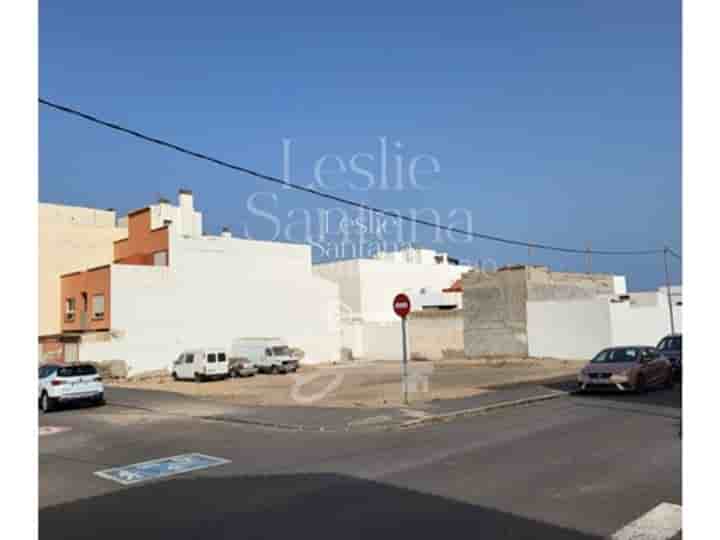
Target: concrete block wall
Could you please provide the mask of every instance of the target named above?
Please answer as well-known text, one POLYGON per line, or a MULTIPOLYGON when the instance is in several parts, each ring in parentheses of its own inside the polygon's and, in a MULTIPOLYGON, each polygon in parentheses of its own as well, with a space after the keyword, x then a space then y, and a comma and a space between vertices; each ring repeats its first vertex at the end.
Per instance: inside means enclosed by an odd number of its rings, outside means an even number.
POLYGON ((462 283, 463 291, 463 323, 464 349, 466 357, 473 357, 491 355, 517 355, 524 356, 528 355, 527 334, 527 282, 525 269, 521 270, 492 272, 472 271, 463 275, 462 283))
MULTIPOLYGON (((624 280, 609 274, 591 274, 552 272, 546 267, 515 266, 501 269, 495 272, 473 271, 462 275, 465 355, 469 357, 498 355, 539 356, 550 356, 553 340, 542 336, 529 337, 531 332, 556 331, 555 326, 561 327, 560 320, 565 320, 565 313, 572 313, 582 318, 575 310, 580 304, 564 308, 563 303, 590 302, 599 297, 624 292, 624 280), (547 303, 547 316, 543 315, 543 310, 534 305, 530 325, 528 313, 531 304, 547 303)), ((561 351, 566 358, 577 354, 585 354, 585 349, 568 337, 563 345, 567 350, 561 351)))

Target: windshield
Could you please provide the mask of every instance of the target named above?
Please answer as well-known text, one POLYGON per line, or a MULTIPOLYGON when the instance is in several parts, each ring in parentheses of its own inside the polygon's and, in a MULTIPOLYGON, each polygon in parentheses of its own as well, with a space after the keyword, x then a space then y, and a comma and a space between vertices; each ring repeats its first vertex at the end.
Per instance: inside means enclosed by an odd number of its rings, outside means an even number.
POLYGON ((58 377, 68 377, 79 376, 96 375, 97 371, 95 367, 91 365, 81 365, 77 366, 70 366, 60 367, 57 372, 58 377))
POLYGON ((682 350, 682 339, 681 335, 676 337, 668 337, 663 339, 657 348, 662 351, 671 350, 682 350))
POLYGON ((602 351, 592 359, 591 363, 628 363, 637 361, 640 351, 636 348, 622 348, 620 349, 607 349, 602 351))
POLYGON ((272 352, 274 356, 290 356, 290 350, 288 346, 274 346, 276 347, 272 347, 272 352))

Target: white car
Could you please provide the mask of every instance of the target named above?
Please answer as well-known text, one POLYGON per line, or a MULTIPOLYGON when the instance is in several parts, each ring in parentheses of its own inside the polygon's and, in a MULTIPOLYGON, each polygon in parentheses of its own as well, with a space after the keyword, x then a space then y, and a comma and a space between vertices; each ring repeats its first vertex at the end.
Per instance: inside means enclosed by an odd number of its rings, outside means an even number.
POLYGON ((89 364, 46 364, 39 367, 39 405, 43 412, 48 412, 67 402, 82 400, 87 400, 99 405, 104 404, 104 387, 96 368, 89 364))

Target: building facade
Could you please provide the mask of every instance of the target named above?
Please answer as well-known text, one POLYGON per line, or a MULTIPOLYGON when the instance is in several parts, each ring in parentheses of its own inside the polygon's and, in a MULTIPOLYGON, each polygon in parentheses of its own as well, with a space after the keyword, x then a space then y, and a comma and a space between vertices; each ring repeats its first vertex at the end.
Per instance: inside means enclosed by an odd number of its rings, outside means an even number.
POLYGON ((218 236, 202 235, 202 214, 194 209, 192 192, 180 191, 178 207, 164 201, 129 213, 126 220, 128 237, 114 241, 112 263, 66 274, 61 277, 62 328, 65 338, 77 337, 80 361, 123 361, 130 374, 167 368, 183 349, 213 346, 229 347, 234 339, 246 337, 278 337, 303 350, 305 363, 336 361, 340 350, 340 330, 338 324, 338 285, 313 275, 311 268, 311 251, 308 245, 265 242, 235 238, 227 230, 218 236))
POLYGON ((110 263, 113 259, 113 241, 127 236, 127 229, 116 225, 116 211, 44 203, 40 203, 38 209, 38 252, 39 256, 38 275, 38 315, 39 355, 41 360, 64 360, 66 345, 69 356, 73 358, 76 352, 72 343, 63 341, 62 336, 62 320, 60 315, 63 309, 60 290, 60 275, 81 268, 95 267, 110 263))
MULTIPOLYGON (((410 296, 413 313, 425 310, 450 310, 460 308, 462 295, 452 287, 457 280, 472 267, 461 265, 446 254, 427 249, 407 248, 396 252, 380 252, 372 258, 363 258, 317 264, 313 266, 313 274, 338 284, 341 304, 341 323, 343 348, 353 357, 380 360, 399 360, 402 354, 399 321, 392 308, 392 299, 400 292, 410 296)), ((409 338, 411 349, 413 340, 411 324, 409 338)))

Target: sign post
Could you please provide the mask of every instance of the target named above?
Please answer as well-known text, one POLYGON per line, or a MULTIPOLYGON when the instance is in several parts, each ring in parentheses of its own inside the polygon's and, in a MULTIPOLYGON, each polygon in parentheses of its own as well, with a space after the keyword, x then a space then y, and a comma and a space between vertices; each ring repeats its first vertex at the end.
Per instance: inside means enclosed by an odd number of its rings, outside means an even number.
POLYGON ((401 318, 402 338, 402 377, 403 399, 404 404, 408 405, 408 392, 407 369, 407 342, 406 319, 411 310, 411 305, 409 297, 406 295, 401 293, 396 295, 393 301, 393 307, 395 314, 401 318))

